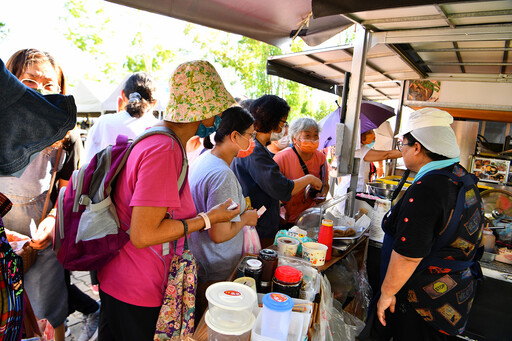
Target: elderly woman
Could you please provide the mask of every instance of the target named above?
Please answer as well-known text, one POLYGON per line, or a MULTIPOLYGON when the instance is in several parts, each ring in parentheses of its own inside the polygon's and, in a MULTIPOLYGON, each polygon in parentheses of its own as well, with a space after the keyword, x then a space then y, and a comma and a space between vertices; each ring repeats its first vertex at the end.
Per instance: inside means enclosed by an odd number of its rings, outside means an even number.
POLYGON ((178 188, 178 180, 185 158, 181 150, 188 140, 196 135, 204 138, 215 132, 221 120, 220 113, 235 103, 233 99, 225 89, 221 79, 211 64, 205 61, 195 61, 182 64, 174 71, 170 81, 170 99, 164 121, 157 124, 170 128, 176 135, 177 140, 165 135, 153 135, 142 140, 134 147, 117 179, 117 185, 112 194, 122 227, 130 230, 130 240, 113 260, 98 271, 102 305, 100 319, 99 340, 153 340, 166 285, 173 251, 164 256, 162 244, 183 238, 186 225, 189 233, 207 229, 220 222, 228 222, 240 213, 240 208, 228 209, 231 204, 230 199, 198 214, 196 210, 187 178, 183 192, 178 188))
POLYGON ((285 224, 291 227, 295 222, 299 214, 319 201, 324 200, 329 189, 327 171, 326 157, 322 152, 318 151, 319 141, 319 128, 317 122, 310 118, 298 118, 291 122, 289 129, 289 136, 293 145, 281 151, 274 156, 274 160, 279 166, 281 173, 289 179, 294 180, 308 174, 311 174, 324 181, 323 187, 320 191, 313 191, 305 198, 304 189, 293 195, 290 200, 285 202, 284 205, 286 212, 285 224))
POLYGON ((483 220, 480 195, 476 185, 477 179, 459 164, 459 150, 454 132, 450 126, 454 119, 447 112, 432 108, 424 108, 413 113, 400 134, 403 138, 401 150, 407 169, 417 173, 412 184, 401 199, 384 217, 382 224, 385 235, 382 253, 381 276, 383 280, 377 307, 377 320, 373 326, 381 331, 379 340, 387 340, 391 337, 395 340, 445 340, 453 338, 464 331, 476 290, 476 281, 480 274, 477 253, 481 241, 483 220), (379 326, 379 322, 386 327, 379 326))
POLYGON ((318 190, 322 189, 322 181, 317 177, 311 174, 305 175, 294 180, 287 179, 280 171, 277 163, 273 160, 273 156, 265 146, 269 144, 272 133, 280 133, 284 128, 290 108, 285 100, 275 95, 264 95, 253 102, 250 107, 251 114, 254 115, 256 135, 254 151, 248 156, 244 158, 235 158, 231 166, 242 187, 244 195, 249 196, 253 207, 257 209, 265 205, 266 211, 259 219, 256 226, 262 247, 270 245, 279 229, 279 201, 289 201, 293 195, 301 191, 308 185, 318 190))

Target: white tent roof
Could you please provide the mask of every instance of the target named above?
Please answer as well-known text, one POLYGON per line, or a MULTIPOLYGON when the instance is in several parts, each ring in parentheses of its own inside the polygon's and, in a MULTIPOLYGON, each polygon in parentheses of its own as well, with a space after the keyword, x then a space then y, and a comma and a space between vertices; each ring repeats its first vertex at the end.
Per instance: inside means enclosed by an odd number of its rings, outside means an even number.
POLYGON ((69 94, 74 97, 77 108, 77 113, 99 113, 103 111, 102 104, 106 96, 110 92, 106 89, 110 88, 99 82, 92 81, 86 80, 79 80, 76 86, 70 87, 69 94))

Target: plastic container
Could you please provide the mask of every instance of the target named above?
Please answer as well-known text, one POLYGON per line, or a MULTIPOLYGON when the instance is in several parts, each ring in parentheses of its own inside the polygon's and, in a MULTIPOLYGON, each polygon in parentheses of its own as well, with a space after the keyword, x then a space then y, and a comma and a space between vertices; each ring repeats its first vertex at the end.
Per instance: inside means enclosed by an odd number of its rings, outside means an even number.
POLYGON ((281 253, 286 256, 295 256, 297 252, 299 244, 299 242, 297 239, 288 237, 280 237, 277 239, 277 243, 278 251, 281 253))
MULTIPOLYGON (((304 331, 305 317, 305 313, 293 312, 291 313, 289 329, 288 330, 287 341, 301 341, 305 339, 302 336, 304 331)), ((251 341, 273 341, 276 339, 274 337, 270 337, 262 336, 261 325, 262 321, 262 315, 261 311, 260 311, 253 327, 251 334, 251 341)))
POLYGON ((243 277, 244 275, 246 264, 247 261, 251 259, 257 259, 256 257, 252 256, 245 256, 240 262, 237 268, 237 277, 243 277))
POLYGON ((280 293, 268 293, 263 298, 263 308, 261 312, 261 336, 273 338, 274 340, 286 341, 290 324, 291 313, 295 302, 287 295, 280 293))
POLYGON ((272 282, 272 292, 277 292, 285 294, 293 298, 299 298, 303 275, 301 271, 293 267, 284 265, 276 268, 272 282))
POLYGON ((249 277, 240 277, 236 279, 233 282, 245 285, 249 287, 255 291, 256 292, 257 292, 255 280, 253 278, 249 277))
POLYGON ((260 285, 261 277, 263 269, 263 265, 261 261, 257 259, 249 259, 251 260, 247 260, 245 268, 244 273, 246 277, 250 277, 254 279, 256 284, 257 291, 260 291, 260 285))
POLYGON ((302 258, 310 262, 314 266, 320 266, 325 264, 325 258, 327 253, 328 247, 324 244, 313 242, 306 242, 308 243, 303 243, 302 258))
POLYGON ((210 316, 210 326, 222 331, 226 334, 238 332, 242 329, 251 327, 254 322, 254 316, 252 312, 257 303, 257 295, 255 291, 246 285, 232 282, 218 282, 208 287, 206 291, 210 316))
POLYGON ((249 325, 238 328, 239 329, 234 328, 227 330, 217 327, 215 323, 212 322, 212 316, 208 310, 205 315, 205 321, 207 325, 208 335, 208 341, 249 341, 251 336, 252 329, 254 325, 255 319, 253 315, 252 316, 251 322, 249 325))
POLYGON ((323 219, 322 222, 319 233, 318 242, 327 246, 328 247, 327 252, 325 258, 325 260, 330 260, 331 258, 332 247, 333 239, 333 221, 329 219, 323 219))
POLYGON ((271 284, 274 273, 277 266, 278 254, 275 250, 267 249, 263 249, 259 251, 258 259, 263 263, 263 268, 261 276, 260 285, 260 290, 262 293, 266 293, 270 292, 271 288, 271 284))
POLYGON ((493 234, 493 232, 489 229, 484 229, 483 232, 482 243, 484 247, 484 251, 492 253, 495 251, 495 244, 496 238, 493 234))

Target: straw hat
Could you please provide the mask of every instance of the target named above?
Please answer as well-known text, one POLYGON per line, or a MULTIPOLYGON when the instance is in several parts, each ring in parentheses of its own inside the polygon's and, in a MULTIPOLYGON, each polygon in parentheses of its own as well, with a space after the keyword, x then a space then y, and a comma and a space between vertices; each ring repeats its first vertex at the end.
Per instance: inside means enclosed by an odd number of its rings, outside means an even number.
POLYGON ((169 84, 170 90, 170 100, 167 107, 167 112, 163 119, 172 122, 195 122, 207 119, 218 115, 228 108, 236 104, 235 100, 226 89, 220 77, 213 66, 208 61, 190 61, 182 64, 178 66, 171 77, 169 84))

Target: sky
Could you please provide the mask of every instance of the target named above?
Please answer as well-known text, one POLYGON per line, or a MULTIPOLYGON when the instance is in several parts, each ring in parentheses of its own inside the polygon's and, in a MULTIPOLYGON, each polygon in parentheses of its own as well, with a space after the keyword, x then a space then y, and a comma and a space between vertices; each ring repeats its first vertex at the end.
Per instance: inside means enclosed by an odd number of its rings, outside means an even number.
MULTIPOLYGON (((69 27, 62 18, 70 15, 65 8, 66 0, 0 0, 0 22, 5 23, 9 33, 2 39, 0 36, 0 57, 5 63, 13 53, 21 49, 30 48, 36 48, 51 53, 62 66, 69 84, 76 85, 79 80, 85 79, 90 75, 98 75, 100 66, 90 55, 79 50, 63 35, 69 27)), ((87 6, 102 6, 110 20, 108 28, 112 33, 104 37, 108 51, 109 60, 122 63, 133 38, 136 32, 142 32, 145 46, 161 45, 166 49, 175 50, 180 59, 173 64, 165 65, 159 73, 152 73, 159 80, 162 87, 167 87, 167 79, 177 65, 183 61, 203 58, 204 51, 200 50, 191 42, 196 33, 186 36, 184 30, 188 23, 177 19, 142 11, 105 1, 93 0, 86 0, 87 6)), ((244 95, 244 89, 233 70, 223 68, 209 60, 213 63, 231 94, 235 96, 244 95)), ((313 102, 322 100, 334 102, 335 96, 322 91, 316 90, 313 102)), ((194 31, 203 34, 226 34, 219 31, 194 24, 194 31)), ((119 79, 120 83, 126 74, 111 75, 113 79, 119 79)), ((239 35, 229 34, 230 39, 235 42, 240 39, 239 35)), ((336 43, 328 42, 324 45, 335 45, 336 43)), ((113 89, 117 83, 108 85, 113 89)))
MULTIPOLYGON (((63 36, 67 26, 61 18, 69 15, 64 7, 66 0, 18 0, 14 1, 0 0, 0 22, 5 23, 9 33, 0 42, 0 57, 5 63, 15 51, 26 48, 35 48, 47 51, 54 56, 62 66, 68 79, 73 83, 87 73, 96 73, 99 67, 92 57, 77 48, 63 36)), ((109 28, 113 34, 104 37, 108 47, 109 59, 116 61, 121 60, 126 54, 126 49, 130 47, 131 40, 137 31, 142 32, 144 41, 146 45, 161 44, 164 48, 187 50, 186 59, 196 59, 202 57, 202 51, 198 51, 191 41, 193 36, 185 36, 184 31, 187 22, 168 17, 134 9, 104 1, 92 0, 87 0, 88 3, 99 3, 110 18, 109 28)), ((176 65, 171 64, 165 66, 161 72, 169 76, 176 65)), ((209 33, 218 31, 195 25, 196 30, 209 33)), ((233 39, 237 39, 238 35, 232 35, 233 39)), ((218 70, 222 77, 223 70, 218 70)), ((232 91, 240 90, 235 87, 232 91)))

